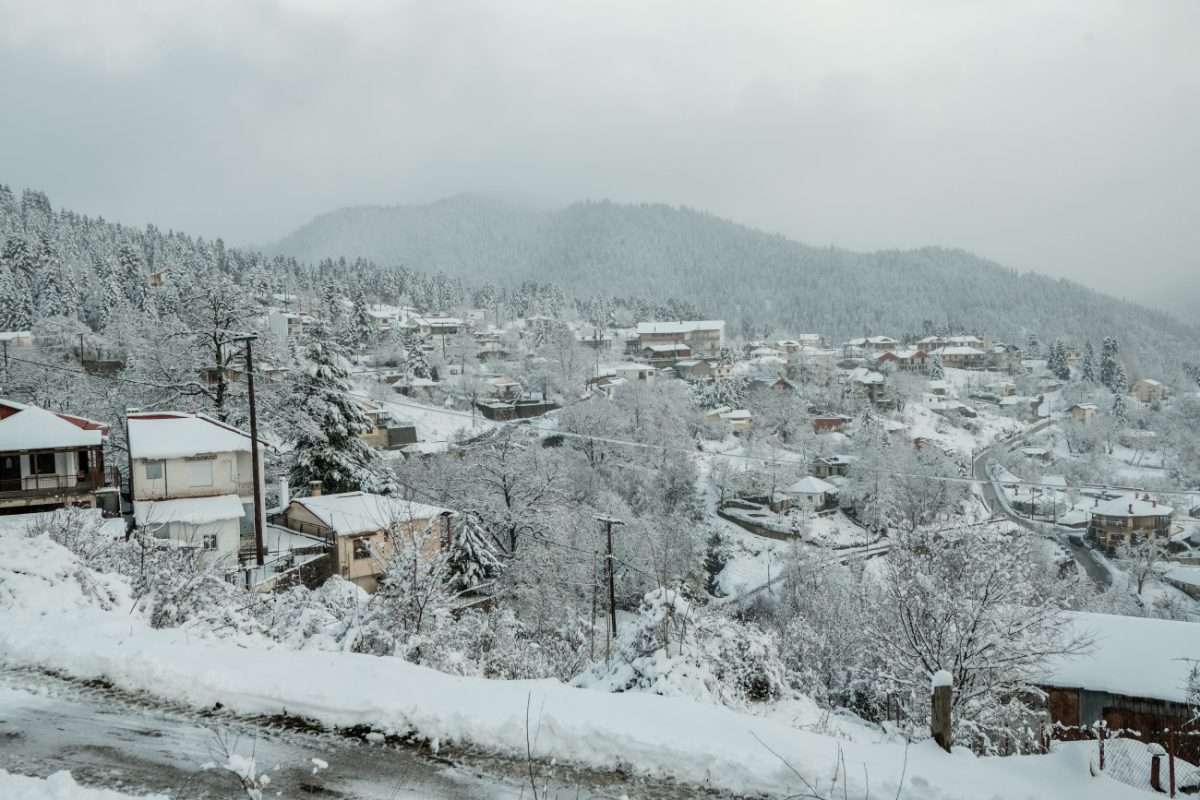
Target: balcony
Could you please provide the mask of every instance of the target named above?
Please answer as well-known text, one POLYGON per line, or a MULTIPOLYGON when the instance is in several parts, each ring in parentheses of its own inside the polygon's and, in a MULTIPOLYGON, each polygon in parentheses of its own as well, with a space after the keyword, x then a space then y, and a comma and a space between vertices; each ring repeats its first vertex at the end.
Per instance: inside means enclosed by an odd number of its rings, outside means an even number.
POLYGON ((0 499, 35 497, 53 497, 68 494, 88 494, 105 485, 102 480, 94 480, 90 474, 83 474, 26 476, 21 478, 0 480, 0 499))

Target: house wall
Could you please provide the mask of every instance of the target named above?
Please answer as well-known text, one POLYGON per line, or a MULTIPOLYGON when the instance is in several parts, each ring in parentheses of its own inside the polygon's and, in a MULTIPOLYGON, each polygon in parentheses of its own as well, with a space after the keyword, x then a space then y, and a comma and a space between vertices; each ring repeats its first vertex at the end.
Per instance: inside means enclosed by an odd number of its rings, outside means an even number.
POLYGON ((133 491, 135 500, 156 500, 174 498, 203 497, 230 494, 246 497, 253 496, 253 473, 250 454, 246 452, 217 452, 212 459, 168 459, 163 461, 163 477, 154 481, 146 476, 147 459, 133 459, 133 491), (191 480, 191 463, 208 460, 212 465, 212 484, 193 486, 191 480))
POLYGON ((215 550, 206 550, 202 555, 207 560, 225 557, 237 564, 241 535, 239 519, 230 519, 201 524, 171 522, 156 528, 151 526, 154 535, 160 538, 166 538, 198 546, 203 546, 205 536, 217 536, 217 546, 215 550))

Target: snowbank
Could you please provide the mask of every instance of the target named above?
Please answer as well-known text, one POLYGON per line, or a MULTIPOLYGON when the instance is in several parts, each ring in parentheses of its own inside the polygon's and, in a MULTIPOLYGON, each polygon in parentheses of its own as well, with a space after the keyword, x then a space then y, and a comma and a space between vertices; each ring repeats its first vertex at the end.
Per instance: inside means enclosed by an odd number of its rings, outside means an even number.
POLYGON ((622 769, 740 793, 783 795, 810 791, 796 774, 822 794, 861 798, 869 795, 917 798, 1056 798, 1085 795, 1102 800, 1126 796, 1127 788, 1090 775, 1084 749, 1069 748, 1050 756, 980 759, 961 749, 948 756, 930 742, 911 746, 850 742, 796 729, 779 720, 750 716, 722 707, 681 698, 634 693, 613 694, 569 687, 554 681, 501 681, 452 676, 395 659, 343 653, 255 649, 177 629, 152 629, 128 612, 127 595, 106 584, 117 579, 93 574, 64 549, 42 537, 31 539, 0 532, 0 585, 0 665, 9 668, 45 668, 79 679, 102 678, 127 691, 147 691, 165 700, 207 709, 218 703, 241 714, 294 714, 333 726, 367 725, 384 732, 418 735, 433 742, 462 744, 520 759, 525 757, 528 733, 535 756, 597 769, 622 769))
MULTIPOLYGON (((10 773, 0 768, 0 796, 8 800, 129 800, 136 796, 106 789, 96 789, 80 786, 67 771, 56 772, 45 779, 10 773)), ((168 800, 167 795, 137 795, 143 800, 168 800)))

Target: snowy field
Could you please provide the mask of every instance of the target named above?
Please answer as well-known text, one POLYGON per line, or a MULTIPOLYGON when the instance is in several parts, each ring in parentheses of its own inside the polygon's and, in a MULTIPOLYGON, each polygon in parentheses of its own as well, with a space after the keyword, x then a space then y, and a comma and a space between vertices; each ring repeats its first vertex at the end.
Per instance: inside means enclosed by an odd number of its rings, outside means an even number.
POLYGON ((131 612, 130 588, 118 578, 89 572, 72 554, 47 539, 29 539, 10 531, 0 532, 0 602, 4 623, 0 630, 0 663, 6 668, 42 668, 76 679, 105 679, 121 690, 150 692, 158 698, 200 709, 217 705, 247 715, 293 714, 332 726, 367 726, 384 733, 408 734, 428 741, 435 750, 443 743, 461 744, 516 758, 533 757, 606 770, 618 769, 736 792, 780 796, 811 791, 843 797, 995 798, 999 786, 1008 798, 1059 798, 1083 793, 1102 800, 1128 796, 1128 788, 1089 774, 1084 745, 1047 756, 981 759, 962 749, 948 756, 929 741, 907 748, 887 741, 848 741, 794 727, 786 721, 752 716, 684 698, 572 688, 552 680, 496 681, 447 675, 397 659, 356 654, 290 650, 260 643, 209 638, 183 629, 152 629, 131 612))

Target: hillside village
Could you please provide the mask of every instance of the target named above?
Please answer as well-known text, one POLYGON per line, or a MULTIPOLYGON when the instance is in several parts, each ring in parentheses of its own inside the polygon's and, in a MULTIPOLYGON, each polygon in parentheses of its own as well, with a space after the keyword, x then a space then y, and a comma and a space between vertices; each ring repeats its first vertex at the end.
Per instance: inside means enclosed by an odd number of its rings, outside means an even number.
MULTIPOLYGON (((1119 340, 1042 342, 1033 331, 1017 340, 925 321, 918 333, 841 338, 810 330, 739 330, 670 298, 653 305, 604 296, 569 298, 555 286, 470 287, 411 271, 328 263, 307 268, 154 231, 142 234, 52 211, 42 195, 0 202, 3 373, 0 382, 0 527, 9 561, 0 564, 0 585, 25 567, 20 542, 52 550, 46 590, 87 572, 128 586, 84 607, 137 609, 150 629, 183 629, 241 646, 362 653, 485 680, 550 678, 584 691, 680 696, 848 741, 923 741, 930 735, 929 680, 949 669, 956 687, 954 741, 982 756, 1040 756, 1104 723, 1171 751, 1183 785, 1200 786, 1198 742, 1165 733, 1194 731, 1196 630, 1200 614, 1200 460, 1193 429, 1200 401, 1194 367, 1150 376, 1125 359, 1119 340), (1006 648, 1013 665, 996 668, 987 653, 928 643, 923 626, 965 625, 986 617, 993 647, 1006 648), (70 278, 87 261, 93 282, 70 278), (945 594, 926 596, 931 575, 945 594)), ((35 664, 37 647, 14 632, 0 643, 35 664)), ((1126 781, 1149 786, 1150 762, 1126 781)), ((45 599, 27 589, 8 608, 45 599)))

